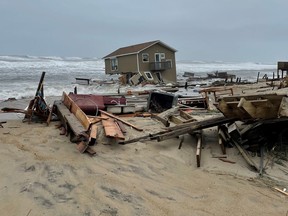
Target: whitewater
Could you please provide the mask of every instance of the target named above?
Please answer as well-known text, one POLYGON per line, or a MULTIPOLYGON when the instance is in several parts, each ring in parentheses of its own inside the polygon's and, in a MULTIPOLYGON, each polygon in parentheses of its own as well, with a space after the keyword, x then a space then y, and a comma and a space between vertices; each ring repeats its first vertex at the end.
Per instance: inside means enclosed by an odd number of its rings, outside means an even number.
MULTIPOLYGON (((85 78, 99 80, 118 80, 118 76, 105 75, 105 65, 103 59, 95 58, 65 57, 53 57, 31 56, 0 56, 0 102, 9 98, 14 98, 18 99, 34 97, 42 72, 45 72, 44 87, 44 92, 45 96, 61 96, 63 92, 71 92, 77 86, 78 93, 91 94, 116 93, 119 87, 118 84, 112 85, 82 85, 76 84, 75 78, 85 78)), ((227 62, 182 61, 181 61, 176 62, 177 80, 183 80, 183 76, 184 72, 193 72, 195 76, 204 77, 209 73, 217 71, 226 71, 239 77, 243 80, 252 82, 256 80, 259 71, 262 77, 266 73, 270 78, 277 68, 276 64, 266 63, 243 62, 239 63, 227 62)), ((139 87, 127 86, 124 90, 132 90, 139 87)))

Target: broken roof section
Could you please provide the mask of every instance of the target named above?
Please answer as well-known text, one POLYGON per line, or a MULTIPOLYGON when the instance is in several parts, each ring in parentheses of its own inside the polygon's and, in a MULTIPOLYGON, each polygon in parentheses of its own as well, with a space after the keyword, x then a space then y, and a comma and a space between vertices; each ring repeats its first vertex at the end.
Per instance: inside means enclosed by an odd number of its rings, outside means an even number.
POLYGON ((116 57, 123 56, 127 55, 136 54, 154 45, 159 43, 160 44, 168 49, 169 49, 172 51, 177 52, 177 50, 171 47, 159 40, 154 40, 156 41, 153 41, 137 44, 120 48, 111 53, 104 57, 102 58, 104 59, 116 57))

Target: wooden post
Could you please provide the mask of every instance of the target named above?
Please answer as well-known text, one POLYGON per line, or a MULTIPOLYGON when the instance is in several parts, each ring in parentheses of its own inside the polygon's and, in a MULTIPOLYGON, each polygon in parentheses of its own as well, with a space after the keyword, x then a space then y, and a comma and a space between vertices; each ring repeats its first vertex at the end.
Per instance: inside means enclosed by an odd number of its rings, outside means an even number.
POLYGON ((197 133, 196 136, 197 140, 197 144, 196 155, 197 167, 200 167, 201 158, 202 142, 202 133, 200 132, 201 133, 197 133))
POLYGON ((260 72, 258 72, 257 77, 256 83, 258 83, 260 74, 260 72))

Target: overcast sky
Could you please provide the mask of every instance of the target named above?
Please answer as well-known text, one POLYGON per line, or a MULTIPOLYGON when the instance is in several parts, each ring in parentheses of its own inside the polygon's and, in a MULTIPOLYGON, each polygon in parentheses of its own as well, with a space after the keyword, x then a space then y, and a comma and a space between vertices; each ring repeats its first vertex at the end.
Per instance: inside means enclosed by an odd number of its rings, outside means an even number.
POLYGON ((250 61, 275 63, 279 60, 288 60, 288 0, 243 0, 239 1, 227 0, 149 0, 142 1, 132 0, 6 0, 0 0, 0 24, 1 28, 0 39, 1 43, 0 50, 0 55, 66 56, 91 57, 102 57, 121 47, 154 40, 160 40, 177 50, 176 59, 181 60, 228 61, 250 61))

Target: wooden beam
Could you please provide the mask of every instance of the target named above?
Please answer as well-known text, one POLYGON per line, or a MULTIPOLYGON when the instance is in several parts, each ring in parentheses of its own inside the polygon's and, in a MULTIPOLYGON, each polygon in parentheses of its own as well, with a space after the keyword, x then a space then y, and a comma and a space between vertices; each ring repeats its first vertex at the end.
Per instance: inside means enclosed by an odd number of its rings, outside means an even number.
POLYGON ((171 130, 166 133, 152 138, 154 139, 157 139, 158 142, 161 141, 175 137, 183 134, 192 132, 198 130, 207 128, 235 121, 235 119, 232 119, 224 117, 215 117, 217 118, 206 119, 206 120, 188 123, 187 124, 183 123, 183 124, 168 128, 168 129, 171 130))
POLYGON ((86 115, 82 110, 83 109, 79 108, 77 104, 64 92, 63 91, 62 100, 64 104, 76 117, 81 123, 86 130, 88 130, 90 126, 90 122, 88 117, 86 115))
POLYGON ((224 115, 229 118, 229 117, 233 117, 235 116, 234 112, 232 108, 228 106, 227 102, 223 100, 220 100, 218 103, 217 107, 223 114, 224 115))
POLYGON ((94 145, 96 142, 97 136, 97 132, 98 126, 96 124, 92 124, 91 127, 89 137, 89 145, 94 145))
POLYGON ((170 116, 169 120, 174 123, 176 124, 180 124, 184 122, 183 121, 177 117, 173 115, 171 116, 170 116))

